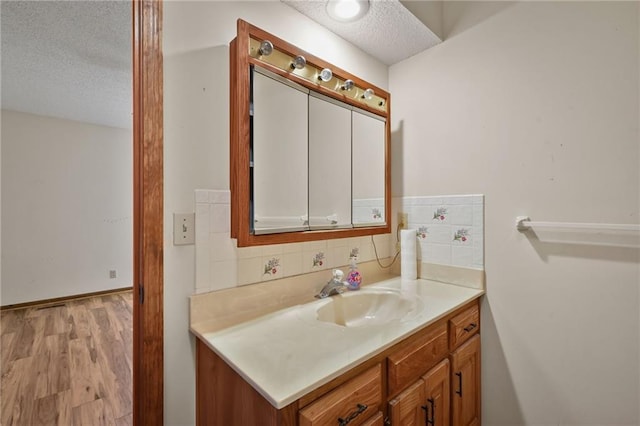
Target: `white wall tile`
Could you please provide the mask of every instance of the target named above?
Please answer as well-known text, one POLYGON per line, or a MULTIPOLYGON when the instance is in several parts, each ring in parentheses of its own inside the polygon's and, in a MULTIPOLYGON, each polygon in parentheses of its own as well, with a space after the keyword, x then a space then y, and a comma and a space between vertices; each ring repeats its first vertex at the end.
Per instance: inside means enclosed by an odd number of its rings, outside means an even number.
POLYGON ((478 226, 483 226, 484 224, 484 206, 482 205, 473 205, 473 221, 472 225, 477 227, 478 226))
POLYGON ((277 256, 281 257, 283 253, 283 246, 281 245, 264 245, 266 246, 262 246, 262 255, 263 257, 270 256, 277 256))
POLYGON ((302 243, 289 243, 287 244, 283 244, 281 245, 282 249, 282 253, 286 254, 291 253, 300 253, 303 251, 303 247, 302 243))
POLYGON ((473 206, 470 204, 466 204, 464 205, 455 205, 450 207, 450 223, 453 225, 473 226, 473 206))
POLYGON ((331 268, 340 267, 349 264, 349 260, 350 250, 347 246, 343 246, 339 247, 330 248, 328 251, 329 257, 328 255, 329 267, 331 268))
POLYGON ((228 190, 210 190, 209 193, 209 202, 213 204, 230 204, 230 191, 228 190))
POLYGON ((211 288, 212 291, 235 287, 238 281, 237 276, 237 261, 232 260, 211 262, 210 274, 212 283, 211 288))
POLYGON ((201 242, 205 242, 208 240, 210 231, 209 214, 210 216, 210 204, 206 203, 197 203, 195 211, 195 237, 196 243, 201 242))
POLYGON ((262 247, 260 246, 254 246, 252 247, 240 247, 236 249, 237 258, 240 259, 247 259, 251 258, 260 257, 262 256, 262 247))
POLYGON ((195 190, 195 202, 198 203, 205 203, 209 204, 209 191, 207 190, 195 190))
POLYGON ((452 227, 448 225, 432 225, 428 227, 428 233, 426 239, 425 239, 427 243, 451 244, 452 240, 452 227))
POLYGON ((467 267, 473 267, 473 247, 457 246, 453 246, 451 249, 452 265, 456 266, 467 267))
POLYGON ((211 232, 230 232, 230 204, 212 204, 210 212, 210 228, 211 232))
POLYGON ((299 275, 303 273, 303 252, 293 252, 291 253, 285 253, 282 258, 283 272, 285 276, 290 276, 299 275))
POLYGON ((211 287, 211 283, 210 268, 209 269, 211 252, 207 243, 197 244, 195 252, 195 285, 196 289, 207 289, 211 287))
POLYGON ((421 244, 422 256, 423 262, 436 263, 440 264, 451 265, 451 245, 449 244, 425 243, 427 244, 421 244))
POLYGON ((327 242, 328 241, 325 240, 321 241, 313 241, 301 243, 303 244, 303 251, 326 251, 327 247, 327 242))
POLYGON ((209 236, 209 244, 211 251, 211 260, 215 262, 218 261, 222 261, 237 260, 237 255, 236 240, 229 238, 228 233, 211 233, 209 236))
POLYGON ((262 280, 263 268, 262 257, 256 257, 252 258, 246 258, 238 260, 237 275, 238 284, 242 285, 260 282, 262 280))

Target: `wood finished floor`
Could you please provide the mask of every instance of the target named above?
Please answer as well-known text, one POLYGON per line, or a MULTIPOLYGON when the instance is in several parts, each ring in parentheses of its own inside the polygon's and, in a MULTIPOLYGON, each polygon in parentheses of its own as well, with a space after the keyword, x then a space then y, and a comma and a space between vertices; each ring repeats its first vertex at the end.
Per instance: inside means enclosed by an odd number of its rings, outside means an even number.
POLYGON ((44 308, 33 307, 1 312, 0 324, 0 368, 1 372, 0 391, 0 422, 1 426, 20 425, 34 426, 39 425, 104 425, 123 426, 132 424, 132 292, 127 292, 67 302, 44 308))

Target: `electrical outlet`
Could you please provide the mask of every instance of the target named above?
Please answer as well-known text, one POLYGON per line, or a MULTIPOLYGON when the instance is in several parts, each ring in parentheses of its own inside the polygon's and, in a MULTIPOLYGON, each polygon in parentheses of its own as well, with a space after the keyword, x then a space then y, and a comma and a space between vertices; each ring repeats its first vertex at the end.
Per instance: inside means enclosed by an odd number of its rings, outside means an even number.
POLYGON ((398 217, 397 215, 398 223, 398 229, 407 229, 408 225, 408 213, 400 212, 398 212, 398 217))
POLYGON ((110 270, 109 273, 109 277, 110 279, 114 279, 117 278, 117 271, 115 270, 110 270))

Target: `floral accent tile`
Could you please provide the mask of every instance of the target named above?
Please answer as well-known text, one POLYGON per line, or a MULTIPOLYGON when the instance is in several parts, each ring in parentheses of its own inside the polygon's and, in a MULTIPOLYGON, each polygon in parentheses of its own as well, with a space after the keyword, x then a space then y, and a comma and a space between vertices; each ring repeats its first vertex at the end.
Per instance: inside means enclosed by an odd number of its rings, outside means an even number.
POLYGON ((456 231, 454 235, 453 241, 458 241, 464 243, 466 243, 469 239, 470 231, 468 230, 470 229, 462 228, 456 231))
POLYGON ((278 268, 280 265, 280 259, 274 257, 267 261, 264 266, 264 274, 273 275, 277 274, 278 270, 278 268))
POLYGON ((427 238, 428 232, 428 227, 424 226, 421 226, 417 229, 416 234, 417 238, 423 240, 427 238))
POLYGON ((448 209, 444 207, 440 207, 434 211, 433 220, 437 220, 435 221, 441 222, 445 221, 448 214, 448 209))
POLYGON ((316 253, 312 260, 313 264, 313 267, 322 267, 326 259, 325 257, 325 253, 323 252, 320 252, 316 253))
MULTIPOLYGON (((484 195, 441 195, 440 196, 402 197, 393 199, 393 212, 406 212, 411 219, 408 227, 416 230, 416 236, 418 244, 418 255, 423 262, 457 266, 478 269, 484 269, 484 195)), ((389 254, 392 254, 393 242, 389 241, 389 254)))
POLYGON ((372 218, 375 220, 383 218, 381 212, 379 208, 372 208, 372 218))

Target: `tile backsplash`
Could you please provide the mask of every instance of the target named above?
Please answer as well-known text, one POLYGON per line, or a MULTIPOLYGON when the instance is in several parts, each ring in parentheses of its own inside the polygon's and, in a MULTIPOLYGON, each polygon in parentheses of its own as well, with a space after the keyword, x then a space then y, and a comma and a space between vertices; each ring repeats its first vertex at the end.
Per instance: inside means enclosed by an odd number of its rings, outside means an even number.
POLYGON ((484 195, 461 195, 453 196, 403 197, 394 200, 394 210, 408 214, 408 227, 416 230, 418 241, 418 257, 422 262, 479 269, 484 269, 484 195))
MULTIPOLYGON (((218 190, 195 190, 196 210, 196 293, 212 291, 303 274, 345 266, 349 264, 350 255, 357 253, 358 261, 363 262, 376 259, 371 237, 360 237, 298 243, 238 248, 235 239, 230 238, 230 191, 218 190)), ((374 237, 377 251, 380 258, 390 257, 391 244, 389 235, 378 235, 374 237)))

